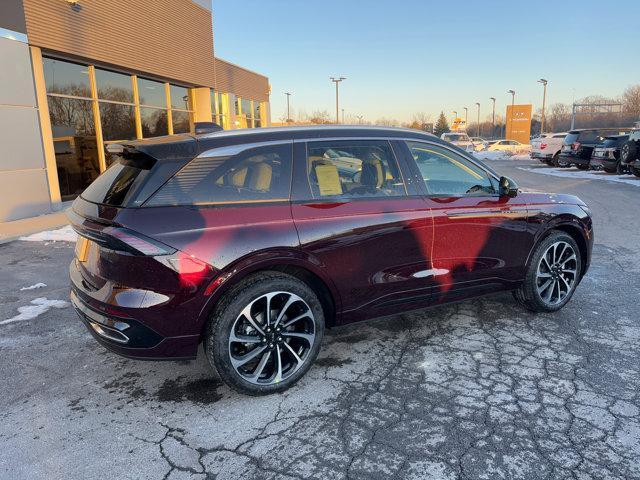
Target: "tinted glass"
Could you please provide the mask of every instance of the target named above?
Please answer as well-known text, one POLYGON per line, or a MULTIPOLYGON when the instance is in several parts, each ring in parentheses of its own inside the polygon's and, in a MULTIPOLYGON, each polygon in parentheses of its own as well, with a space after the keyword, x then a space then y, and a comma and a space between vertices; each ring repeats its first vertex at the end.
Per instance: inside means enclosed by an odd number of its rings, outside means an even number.
POLYGON ((333 197, 358 198, 399 196, 406 195, 404 184, 395 158, 388 142, 384 141, 329 141, 308 143, 307 149, 308 153, 307 167, 309 183, 314 198, 333 197))
POLYGON ((48 93, 57 93, 61 94, 85 97, 91 97, 88 66, 47 58, 43 58, 43 64, 46 88, 48 93))
POLYGON ((558 135, 554 135, 553 138, 565 138, 566 136, 566 134, 562 134, 558 135))
POLYGON ((246 99, 242 99, 242 114, 248 117, 252 117, 253 115, 252 107, 251 105, 251 101, 246 99))
POLYGON ((137 189, 136 185, 142 183, 150 167, 141 168, 141 166, 116 157, 114 163, 87 188, 82 194, 82 198, 95 203, 117 206, 128 204, 129 196, 137 189))
POLYGON ((168 122, 167 111, 163 109, 158 109, 141 107, 140 110, 143 137, 147 138, 150 137, 166 135, 168 134, 168 122))
POLYGON ((51 123, 55 155, 62 201, 73 199, 85 189, 99 174, 99 165, 94 125, 92 105, 92 101, 49 96, 47 97, 51 123))
POLYGON ((98 98, 108 100, 124 102, 133 102, 133 93, 132 80, 130 76, 96 68, 95 71, 96 81, 98 93, 98 98))
POLYGON ((291 144, 283 144, 249 149, 237 154, 228 153, 228 149, 222 148, 220 156, 205 158, 196 158, 172 178, 149 200, 148 205, 185 205, 203 203, 226 203, 249 202, 270 200, 279 201, 288 200, 291 180, 291 144))
POLYGON ((174 134, 184 133, 188 133, 190 130, 189 112, 185 112, 181 111, 173 110, 172 115, 173 128, 174 134))
POLYGON ((142 78, 138 78, 138 85, 140 104, 144 105, 166 107, 166 102, 165 85, 162 83, 142 78))
POLYGON ((172 108, 187 110, 189 109, 189 105, 188 92, 187 88, 177 86, 173 85, 170 85, 170 89, 171 103, 172 108))
POLYGON ((424 180, 429 195, 451 196, 486 195, 496 193, 492 183, 486 172, 466 159, 447 149, 431 144, 416 142, 407 142, 408 146, 424 180))
POLYGON ((563 142, 565 145, 569 145, 573 143, 578 139, 579 133, 571 133, 567 134, 563 142))
POLYGON ((134 106, 100 102, 99 106, 101 122, 103 134, 103 140, 107 141, 116 140, 130 140, 136 138, 135 117, 134 106))

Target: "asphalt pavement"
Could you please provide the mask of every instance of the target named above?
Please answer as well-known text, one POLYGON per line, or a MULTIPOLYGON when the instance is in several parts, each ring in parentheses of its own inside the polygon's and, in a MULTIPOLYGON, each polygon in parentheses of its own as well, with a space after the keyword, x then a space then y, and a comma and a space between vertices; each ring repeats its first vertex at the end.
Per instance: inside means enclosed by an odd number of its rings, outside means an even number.
POLYGON ((475 479, 640 478, 640 215, 640 184, 540 174, 541 165, 531 160, 487 160, 497 170, 516 179, 524 189, 577 194, 592 208, 596 238, 592 266, 569 305, 555 314, 527 313, 507 294, 332 329, 326 336, 318 361, 302 381, 283 394, 254 398, 235 393, 214 377, 203 356, 192 362, 142 362, 122 358, 103 349, 91 338, 70 307, 50 300, 68 300, 67 267, 73 255, 72 243, 14 241, 0 246, 0 479, 232 479, 475 479), (1 324, 6 319, 35 314, 40 316, 1 324), (47 286, 22 290, 42 282, 47 286))

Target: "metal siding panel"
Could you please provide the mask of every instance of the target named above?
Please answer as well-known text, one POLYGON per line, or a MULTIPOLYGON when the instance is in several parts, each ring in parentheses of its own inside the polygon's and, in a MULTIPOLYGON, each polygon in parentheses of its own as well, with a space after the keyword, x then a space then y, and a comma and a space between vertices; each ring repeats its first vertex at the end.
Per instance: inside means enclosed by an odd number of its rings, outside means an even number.
POLYGON ((24 0, 24 5, 29 43, 42 48, 128 69, 134 72, 141 72, 187 84, 213 87, 215 82, 211 12, 189 0, 140 0, 125 3, 117 0, 84 0, 79 3, 79 11, 74 11, 67 2, 46 0, 24 0))
POLYGON ((233 93, 237 96, 262 102, 269 102, 269 85, 268 78, 264 76, 238 66, 219 58, 215 58, 216 84, 216 91, 233 93))

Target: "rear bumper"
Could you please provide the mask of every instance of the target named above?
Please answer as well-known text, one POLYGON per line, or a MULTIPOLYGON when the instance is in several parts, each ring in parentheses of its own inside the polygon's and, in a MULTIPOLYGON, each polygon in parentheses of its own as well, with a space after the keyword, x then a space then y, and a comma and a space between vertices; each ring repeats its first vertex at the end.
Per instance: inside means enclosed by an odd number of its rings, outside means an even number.
POLYGON ((532 159, 536 159, 543 160, 550 159, 554 156, 551 154, 536 152, 531 152, 531 154, 530 155, 532 159))
POLYGON ((600 170, 606 168, 616 168, 617 164, 617 160, 615 159, 596 157, 592 157, 589 163, 592 169, 596 170, 600 170))
POLYGON ((112 305, 97 301, 85 292, 79 279, 81 275, 74 260, 70 266, 71 289, 70 300, 79 317, 92 335, 100 344, 109 350, 120 355, 131 358, 151 360, 174 360, 191 359, 196 358, 200 335, 163 336, 135 315, 130 313, 132 309, 128 309, 127 314, 114 309, 112 305))

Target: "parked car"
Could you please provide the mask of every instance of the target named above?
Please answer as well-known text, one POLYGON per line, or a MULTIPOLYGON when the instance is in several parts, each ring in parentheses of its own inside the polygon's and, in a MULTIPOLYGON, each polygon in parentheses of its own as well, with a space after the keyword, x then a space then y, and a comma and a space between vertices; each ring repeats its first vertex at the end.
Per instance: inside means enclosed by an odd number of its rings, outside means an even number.
POLYGON ((620 152, 622 147, 628 139, 630 135, 618 135, 616 136, 609 136, 605 138, 603 142, 595 147, 589 164, 590 168, 594 170, 603 170, 609 173, 625 173, 626 168, 620 163, 620 152))
POLYGON ((516 154, 517 153, 527 153, 531 151, 531 145, 523 144, 515 140, 501 139, 503 140, 498 140, 488 146, 487 151, 504 151, 516 154))
POLYGON ((580 129, 570 131, 564 139, 562 148, 559 156, 556 165, 562 168, 567 168, 573 165, 582 170, 588 170, 591 156, 596 145, 602 143, 607 136, 626 134, 630 129, 618 128, 592 128, 590 129, 580 129))
POLYGON ((559 133, 549 133, 543 134, 531 142, 531 158, 536 159, 543 163, 547 163, 548 165, 552 165, 556 162, 563 144, 563 141, 567 134, 566 132, 561 132, 559 133))
POLYGON ((447 133, 443 133, 441 136, 442 139, 455 145, 469 153, 473 153, 475 149, 474 144, 470 138, 466 133, 462 132, 451 132, 447 133))
POLYGON ((638 159, 631 165, 629 169, 631 173, 637 177, 640 177, 640 159, 638 159))
POLYGON ((486 149, 488 145, 488 142, 484 139, 480 137, 471 137, 471 140, 474 145, 474 150, 477 151, 482 151, 486 149))
POLYGON ((620 156, 621 169, 630 171, 631 173, 635 173, 635 164, 636 160, 640 159, 640 122, 637 122, 629 134, 629 137, 621 149, 620 156))
POLYGON ((70 270, 72 303, 93 337, 107 348, 125 356, 149 359, 194 359, 202 342, 205 355, 224 381, 241 392, 255 395, 283 391, 307 373, 320 348, 325 328, 500 291, 513 291, 518 302, 533 312, 553 312, 566 305, 589 267, 593 241, 592 223, 588 208, 579 198, 569 195, 520 192, 515 182, 437 137, 416 130, 352 126, 328 126, 224 131, 194 136, 185 134, 123 143, 111 166, 74 201, 68 216, 79 236, 70 270), (341 169, 340 160, 348 158, 358 168, 341 169))

